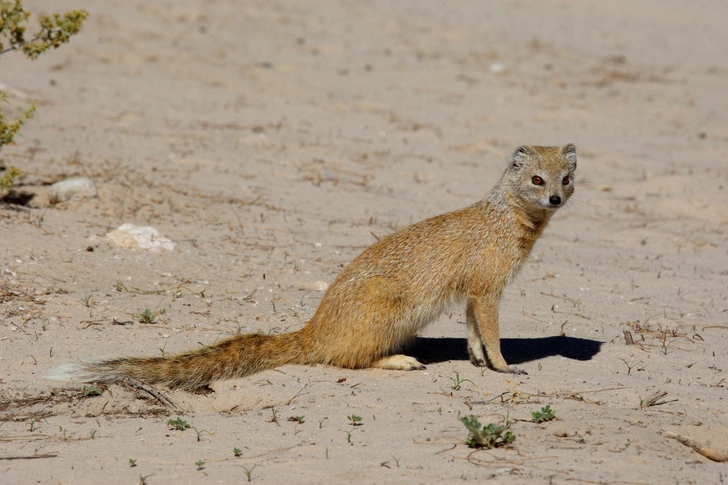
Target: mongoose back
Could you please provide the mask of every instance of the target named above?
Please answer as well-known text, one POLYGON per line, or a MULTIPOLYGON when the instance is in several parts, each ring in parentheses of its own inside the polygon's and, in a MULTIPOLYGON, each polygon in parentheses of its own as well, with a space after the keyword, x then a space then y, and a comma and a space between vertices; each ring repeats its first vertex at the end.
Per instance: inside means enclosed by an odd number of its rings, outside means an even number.
POLYGON ((508 365, 501 354, 498 323, 499 303, 504 290, 515 275, 554 212, 565 204, 574 191, 574 174, 577 162, 574 144, 562 147, 521 146, 514 151, 501 178, 484 199, 468 207, 424 220, 381 239, 355 258, 338 276, 325 293, 314 316, 302 329, 291 333, 276 335, 250 334, 237 336, 205 348, 168 357, 128 357, 109 360, 71 364, 59 368, 50 378, 80 382, 116 382, 127 378, 189 390, 204 388, 216 380, 240 377, 287 364, 324 364, 346 368, 371 368, 411 370, 424 368, 416 359, 399 353, 414 340, 417 333, 455 303, 465 303, 468 333, 467 346, 472 363, 502 372, 523 373, 520 369, 508 365))

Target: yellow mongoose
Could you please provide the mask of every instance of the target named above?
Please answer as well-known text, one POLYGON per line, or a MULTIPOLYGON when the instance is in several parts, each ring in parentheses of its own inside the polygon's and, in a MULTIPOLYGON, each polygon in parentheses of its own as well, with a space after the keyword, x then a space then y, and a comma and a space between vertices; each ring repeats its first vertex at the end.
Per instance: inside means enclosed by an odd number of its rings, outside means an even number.
POLYGON ((574 174, 577 162, 574 144, 560 147, 521 146, 514 151, 500 180, 484 199, 468 207, 425 220, 383 238, 364 251, 345 268, 326 292, 313 318, 301 330, 281 335, 250 334, 237 336, 205 348, 169 357, 121 358, 97 362, 83 362, 62 367, 50 378, 83 382, 114 382, 129 377, 150 383, 191 390, 205 387, 216 380, 240 377, 287 364, 327 364, 346 368, 419 369, 424 367, 413 357, 397 354, 415 338, 417 332, 439 316, 451 305, 460 302, 467 303, 468 348, 471 360, 477 366, 487 365, 500 372, 522 373, 518 368, 507 365, 500 351, 498 312, 501 295, 530 251, 553 213, 565 204, 574 191, 574 174))

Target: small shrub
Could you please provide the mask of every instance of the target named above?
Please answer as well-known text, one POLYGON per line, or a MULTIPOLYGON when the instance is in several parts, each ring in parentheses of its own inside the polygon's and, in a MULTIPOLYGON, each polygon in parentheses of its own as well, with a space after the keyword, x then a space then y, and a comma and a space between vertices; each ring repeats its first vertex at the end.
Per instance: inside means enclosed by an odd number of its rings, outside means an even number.
POLYGON ((474 382, 469 379, 461 379, 458 373, 455 378, 450 378, 453 382, 452 390, 459 391, 461 388, 463 383, 468 382, 472 384, 477 387, 474 382))
POLYGON ((536 411, 531 413, 534 423, 540 423, 549 421, 554 419, 555 415, 555 411, 549 407, 551 406, 550 405, 543 406, 540 411, 536 411))
POLYGON ((83 388, 83 392, 84 396, 89 397, 100 396, 102 393, 102 391, 96 387, 92 385, 88 386, 84 386, 83 388))
POLYGON ((354 426, 360 426, 364 423, 362 423, 362 418, 359 416, 355 415, 351 415, 347 416, 351 425, 354 426))
POLYGON ((168 419, 167 424, 170 428, 171 429, 176 430, 183 431, 190 428, 190 426, 186 421, 181 418, 178 417, 177 419, 168 419))
POLYGON ((469 416, 460 418, 460 420, 469 431, 468 437, 465 442, 470 448, 496 448, 510 444, 515 440, 515 436, 509 429, 512 421, 506 420, 505 426, 493 423, 483 426, 474 415, 469 416))
POLYGON ((156 317, 160 314, 166 313, 164 310, 152 311, 148 308, 143 311, 143 312, 136 315, 139 323, 146 324, 154 324, 156 317))

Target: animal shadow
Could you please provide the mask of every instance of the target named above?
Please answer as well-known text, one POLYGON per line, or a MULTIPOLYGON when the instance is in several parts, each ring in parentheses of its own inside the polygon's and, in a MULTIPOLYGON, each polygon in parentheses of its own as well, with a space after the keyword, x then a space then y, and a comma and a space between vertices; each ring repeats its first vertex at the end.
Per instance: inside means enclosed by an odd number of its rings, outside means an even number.
MULTIPOLYGON (((603 342, 589 339, 565 336, 550 336, 552 337, 529 338, 501 338, 501 350, 504 357, 509 364, 520 364, 554 356, 560 356, 574 360, 587 361, 592 359, 599 351, 603 342)), ((467 340, 463 338, 441 338, 417 337, 409 350, 409 355, 413 356, 423 363, 437 363, 452 360, 469 360, 467 349, 467 340)))

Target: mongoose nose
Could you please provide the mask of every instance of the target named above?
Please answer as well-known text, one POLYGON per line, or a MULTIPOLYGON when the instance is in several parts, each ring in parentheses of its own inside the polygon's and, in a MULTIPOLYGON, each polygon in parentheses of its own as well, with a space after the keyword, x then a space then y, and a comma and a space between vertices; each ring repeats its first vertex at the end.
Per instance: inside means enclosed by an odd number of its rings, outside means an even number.
POLYGON ((549 201, 551 205, 557 206, 561 204, 561 197, 557 195, 553 195, 549 197, 549 201))

